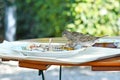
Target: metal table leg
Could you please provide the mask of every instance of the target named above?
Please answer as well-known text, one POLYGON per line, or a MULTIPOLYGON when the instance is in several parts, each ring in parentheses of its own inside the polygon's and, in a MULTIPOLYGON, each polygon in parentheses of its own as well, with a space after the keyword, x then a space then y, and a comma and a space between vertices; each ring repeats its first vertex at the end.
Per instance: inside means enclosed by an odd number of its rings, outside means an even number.
POLYGON ((43 70, 39 70, 39 74, 37 75, 42 75, 42 80, 45 80, 45 78, 43 70))
POLYGON ((61 80, 62 74, 62 66, 60 65, 59 77, 59 80, 61 80))
MULTIPOLYGON (((45 80, 44 74, 43 70, 39 70, 39 74, 37 75, 42 75, 42 80, 45 80)), ((60 66, 59 75, 59 80, 61 80, 62 76, 62 66, 60 66)))

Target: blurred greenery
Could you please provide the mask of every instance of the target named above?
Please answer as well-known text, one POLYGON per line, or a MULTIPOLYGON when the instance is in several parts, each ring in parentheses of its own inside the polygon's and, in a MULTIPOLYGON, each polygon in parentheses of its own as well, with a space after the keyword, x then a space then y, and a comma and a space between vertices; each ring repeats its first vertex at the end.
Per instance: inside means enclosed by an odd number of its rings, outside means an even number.
MULTIPOLYGON (((57 37, 61 36, 62 31, 66 29, 71 31, 75 31, 84 33, 85 34, 89 34, 97 36, 109 35, 111 36, 120 35, 120 0, 23 0, 16 0, 15 6, 16 4, 17 8, 17 39, 35 38, 42 37, 57 37)), ((11 1, 13 0, 8 0, 11 1)))
POLYGON ((4 28, 3 25, 4 27, 3 21, 4 23, 4 16, 3 18, 4 14, 4 5, 5 7, 3 0, 0 0, 0 43, 3 39, 4 33, 4 28))
POLYGON ((28 38, 45 37, 50 37, 61 36, 61 32, 65 29, 65 27, 70 21, 70 16, 67 15, 67 14, 70 9, 66 6, 70 3, 69 2, 68 0, 29 0, 21 1, 23 0, 18 0, 16 1, 17 7, 18 22, 17 25, 18 23, 17 29, 18 27, 17 31, 18 29, 17 33, 18 37, 23 38, 28 38))
POLYGON ((86 34, 86 33, 98 36, 107 35, 113 36, 115 35, 119 35, 120 33, 120 0, 76 0, 74 1, 76 2, 72 3, 71 10, 74 22, 67 25, 68 28, 73 31, 81 32, 86 34))

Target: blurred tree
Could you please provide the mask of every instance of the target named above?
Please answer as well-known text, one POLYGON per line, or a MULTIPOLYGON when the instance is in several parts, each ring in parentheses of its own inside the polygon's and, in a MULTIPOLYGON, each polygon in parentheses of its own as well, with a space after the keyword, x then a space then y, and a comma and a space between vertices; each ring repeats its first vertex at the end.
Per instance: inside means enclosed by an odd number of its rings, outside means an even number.
POLYGON ((5 4, 5 22, 4 20, 5 26, 4 25, 5 29, 5 40, 10 41, 14 41, 15 40, 16 30, 16 11, 15 0, 4 0, 5 4))
POLYGON ((23 0, 25 1, 20 0, 16 0, 17 8, 17 13, 18 17, 17 24, 17 38, 19 39, 43 37, 50 37, 61 36, 61 32, 65 29, 67 29, 73 31, 81 32, 86 34, 86 33, 97 36, 108 35, 112 36, 115 35, 119 35, 120 33, 120 5, 120 0, 23 0))
POLYGON ((46 37, 50 37, 61 36, 61 30, 62 32, 65 28, 65 26, 69 21, 70 23, 70 18, 67 14, 69 10, 68 3, 70 2, 67 0, 26 0, 24 1, 18 0, 16 1, 17 3, 17 7, 18 11, 17 12, 18 18, 18 22, 17 26, 18 26, 17 32, 18 38, 29 38, 46 37))
POLYGON ((86 34, 86 33, 98 36, 105 35, 109 35, 111 36, 116 35, 120 35, 120 24, 119 26, 120 20, 120 0, 74 0, 74 2, 72 4, 71 9, 72 15, 74 22, 67 25, 68 29, 72 31, 74 31, 81 32, 86 34))
POLYGON ((4 24, 3 25, 4 22, 4 16, 3 18, 4 14, 4 0, 0 0, 0 43, 4 38, 4 26, 3 28, 4 24))

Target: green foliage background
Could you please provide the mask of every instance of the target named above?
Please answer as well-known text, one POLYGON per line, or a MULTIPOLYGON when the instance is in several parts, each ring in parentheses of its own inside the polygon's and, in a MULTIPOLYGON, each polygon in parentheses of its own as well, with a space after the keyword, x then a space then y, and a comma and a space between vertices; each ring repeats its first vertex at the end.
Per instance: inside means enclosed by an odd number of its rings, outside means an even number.
POLYGON ((4 17, 4 4, 3 0, 0 0, 0 41, 3 40, 4 29, 3 25, 4 27, 3 21, 4 23, 3 17, 4 19, 3 15, 4 17))
POLYGON ((65 29, 65 27, 69 22, 70 18, 71 17, 67 15, 67 14, 70 9, 66 6, 70 3, 69 2, 68 0, 29 0, 21 1, 23 0, 18 0, 16 1, 18 10, 17 12, 18 18, 18 26, 17 24, 18 29, 17 34, 18 38, 29 38, 46 37, 50 37, 61 36, 61 32, 65 29))
POLYGON ((86 33, 98 36, 107 35, 113 36, 115 35, 119 35, 120 33, 120 0, 76 0, 72 3, 71 10, 74 22, 67 25, 67 26, 70 30, 75 31, 81 32, 86 34, 86 33))
POLYGON ((29 38, 48 37, 56 37, 61 36, 61 32, 65 29, 72 31, 83 32, 81 33, 88 34, 86 33, 97 36, 108 35, 112 36, 120 34, 120 1, 118 0, 23 0, 16 0, 17 12, 17 33, 17 37, 18 39, 29 38))

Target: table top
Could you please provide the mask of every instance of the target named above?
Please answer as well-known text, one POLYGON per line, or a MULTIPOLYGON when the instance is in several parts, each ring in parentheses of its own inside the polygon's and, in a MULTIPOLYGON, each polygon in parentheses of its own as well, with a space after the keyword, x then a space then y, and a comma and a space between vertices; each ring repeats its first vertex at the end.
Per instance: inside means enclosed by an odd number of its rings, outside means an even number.
MULTIPOLYGON (((36 69, 40 69, 44 70, 48 68, 48 65, 56 65, 71 66, 92 66, 92 69, 95 70, 101 70, 101 66, 102 68, 102 70, 120 70, 120 56, 114 56, 112 57, 103 59, 89 62, 77 64, 63 63, 62 62, 60 63, 55 62, 43 61, 28 60, 19 60, 19 65, 20 67, 24 67, 36 69), (38 67, 38 64, 40 66, 41 64, 41 67, 38 67)), ((49 38, 37 38, 39 39, 34 39, 22 40, 20 41, 24 41, 37 42, 48 42, 49 40, 49 38)), ((58 38, 53 38, 53 42, 63 42, 63 43, 67 41, 65 38, 60 38, 62 37, 58 38)), ((111 44, 107 43, 103 43, 105 44, 99 44, 101 45, 97 44, 97 46, 107 47, 110 47, 114 48, 115 46, 114 45, 110 43, 111 44)), ((4 60, 6 60, 5 58, 4 60)))

